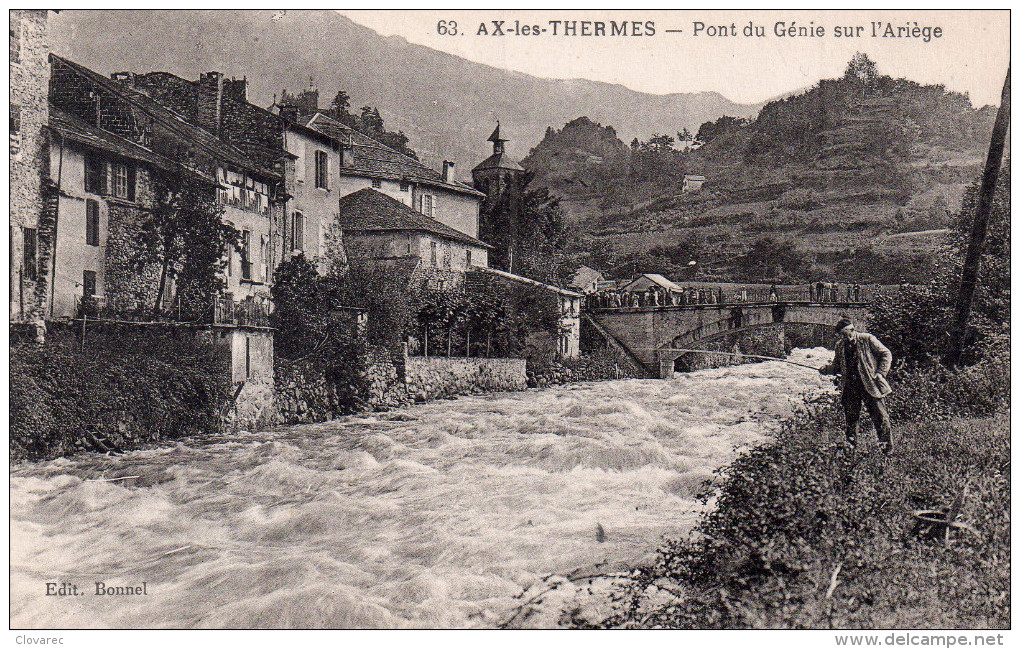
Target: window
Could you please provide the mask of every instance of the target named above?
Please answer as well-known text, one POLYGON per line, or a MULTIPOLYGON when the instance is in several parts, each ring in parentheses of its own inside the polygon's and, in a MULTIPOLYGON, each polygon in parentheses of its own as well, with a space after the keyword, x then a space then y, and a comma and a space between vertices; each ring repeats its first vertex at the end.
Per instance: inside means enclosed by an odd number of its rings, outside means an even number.
POLYGON ((410 186, 409 182, 405 180, 401 180, 400 185, 400 191, 403 192, 408 192, 410 186))
POLYGON ((83 272, 83 297, 91 297, 96 295, 97 291, 97 271, 85 270, 83 272))
POLYGON ((99 203, 92 199, 86 199, 86 245, 96 246, 100 245, 99 240, 100 217, 99 216, 99 203))
POLYGON ((425 194, 421 196, 421 214, 431 217, 433 216, 433 198, 431 195, 425 194))
POLYGON ((21 43, 21 23, 19 20, 10 30, 10 62, 14 64, 20 63, 21 43))
POLYGON ((291 249, 294 251, 300 251, 304 250, 304 244, 303 240, 304 234, 304 215, 300 212, 295 212, 293 215, 292 228, 292 244, 291 249))
POLYGON ((264 282, 269 282, 269 269, 267 261, 269 257, 268 250, 268 243, 265 235, 260 235, 260 280, 264 282))
POLYGON ((328 156, 325 151, 317 150, 315 153, 315 186, 318 188, 328 189, 328 156))
POLYGON ((250 258, 251 248, 251 232, 248 230, 242 230, 241 237, 241 248, 240 252, 241 264, 241 279, 251 281, 252 277, 252 266, 250 258))
POLYGON ((466 250, 466 265, 470 267, 472 264, 472 252, 470 249, 466 250))
POLYGON ((20 110, 20 106, 12 103, 10 106, 10 151, 11 155, 17 155, 20 150, 21 143, 20 132, 21 121, 20 110))
POLYGON ((377 189, 381 189, 382 184, 380 179, 372 179, 371 184, 372 188, 377 189))
POLYGON ((101 159, 94 156, 89 156, 85 158, 85 191, 94 194, 106 194, 106 169, 105 162, 101 159))
POLYGON ((437 266, 437 242, 430 242, 430 261, 432 266, 437 266))
POLYGON ((128 165, 120 163, 111 163, 112 196, 125 199, 133 202, 135 198, 135 169, 128 165))
POLYGON ((34 281, 37 279, 37 265, 38 247, 37 230, 33 228, 25 228, 23 232, 24 239, 23 246, 23 274, 25 278, 34 281))
POLYGON ((246 334, 245 339, 245 379, 250 378, 251 374, 251 356, 250 343, 250 339, 246 334))

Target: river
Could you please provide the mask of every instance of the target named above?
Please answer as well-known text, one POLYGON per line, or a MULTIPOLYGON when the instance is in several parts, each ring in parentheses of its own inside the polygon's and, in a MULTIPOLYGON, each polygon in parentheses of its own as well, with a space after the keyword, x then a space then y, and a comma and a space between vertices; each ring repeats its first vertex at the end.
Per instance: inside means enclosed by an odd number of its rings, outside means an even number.
MULTIPOLYGON (((519 602, 515 597, 544 576, 596 565, 630 565, 649 560, 664 536, 685 535, 703 508, 694 497, 716 468, 728 463, 740 449, 763 441, 777 418, 788 414, 803 394, 826 389, 830 382, 809 370, 774 361, 677 375, 673 380, 622 380, 462 398, 316 424, 182 442, 110 457, 93 454, 11 467, 11 626, 16 627, 490 627, 503 622, 519 602), (96 581, 112 586, 145 585, 145 595, 95 595, 96 581), (82 596, 46 596, 47 582, 75 584, 82 596)), ((821 366, 832 352, 796 349, 790 359, 821 366)), ((533 617, 531 626, 555 625, 555 614, 533 617)))

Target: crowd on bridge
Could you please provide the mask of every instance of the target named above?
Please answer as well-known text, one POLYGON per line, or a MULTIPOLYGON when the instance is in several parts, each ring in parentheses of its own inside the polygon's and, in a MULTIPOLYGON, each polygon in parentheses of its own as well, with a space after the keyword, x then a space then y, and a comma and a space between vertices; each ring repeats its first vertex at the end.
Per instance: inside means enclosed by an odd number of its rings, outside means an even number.
POLYGON ((863 294, 863 287, 859 284, 849 284, 842 287, 838 283, 824 282, 817 282, 809 285, 810 293, 810 301, 815 303, 832 302, 839 302, 841 297, 845 298, 844 302, 860 302, 863 294))
POLYGON ((679 286, 675 289, 668 289, 654 285, 642 290, 605 289, 589 295, 586 301, 588 308, 604 309, 750 303, 807 302, 817 303, 860 302, 867 297, 861 284, 842 284, 827 282, 817 282, 806 285, 780 287, 775 284, 754 286, 731 285, 731 291, 725 293, 722 286, 696 287, 679 286))

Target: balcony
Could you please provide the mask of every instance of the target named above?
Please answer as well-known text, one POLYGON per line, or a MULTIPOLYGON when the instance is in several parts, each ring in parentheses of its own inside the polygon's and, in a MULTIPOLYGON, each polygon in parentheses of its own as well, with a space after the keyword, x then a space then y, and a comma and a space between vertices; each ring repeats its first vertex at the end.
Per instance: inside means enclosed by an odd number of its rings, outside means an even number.
POLYGON ((270 320, 271 307, 268 300, 254 298, 250 297, 237 302, 230 297, 220 297, 215 299, 213 311, 213 325, 226 325, 264 327, 271 327, 270 320))

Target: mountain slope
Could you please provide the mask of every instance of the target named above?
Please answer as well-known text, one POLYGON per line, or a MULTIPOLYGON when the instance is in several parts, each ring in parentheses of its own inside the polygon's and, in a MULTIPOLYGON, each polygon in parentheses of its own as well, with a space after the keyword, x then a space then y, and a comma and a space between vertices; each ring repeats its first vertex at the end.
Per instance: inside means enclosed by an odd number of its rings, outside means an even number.
POLYGON ((559 194, 575 229, 574 260, 626 276, 633 269, 681 277, 693 257, 704 275, 744 281, 805 281, 824 277, 858 282, 921 282, 952 211, 958 210, 966 186, 979 176, 995 111, 993 107, 973 108, 966 96, 943 88, 880 75, 866 56, 860 54, 863 73, 851 66, 844 78, 825 80, 803 93, 768 103, 753 121, 719 120, 698 130, 714 136, 699 149, 683 151, 646 141, 627 148, 612 129, 577 118, 558 131, 552 128, 521 164, 535 173, 535 184, 549 187, 559 194), (684 194, 678 181, 685 174, 700 174, 708 179, 700 192, 684 194), (617 152, 608 165, 605 152, 617 152))
POLYGON ((487 155, 486 138, 498 117, 510 139, 509 152, 519 160, 540 140, 547 126, 563 123, 582 114, 615 126, 624 137, 647 137, 655 132, 672 133, 724 114, 752 116, 760 106, 733 103, 717 93, 654 95, 633 91, 622 86, 585 80, 549 80, 483 65, 393 37, 384 37, 332 11, 291 11, 275 22, 271 11, 63 11, 53 19, 52 40, 57 52, 105 74, 127 68, 137 72, 164 70, 189 79, 214 69, 230 76, 249 78, 250 100, 265 106, 284 88, 293 91, 307 86, 310 76, 320 90, 320 106, 327 106, 338 88, 350 93, 353 110, 367 104, 378 106, 389 130, 402 129, 411 139, 410 145, 431 165, 444 158, 459 162, 464 172, 487 155))

